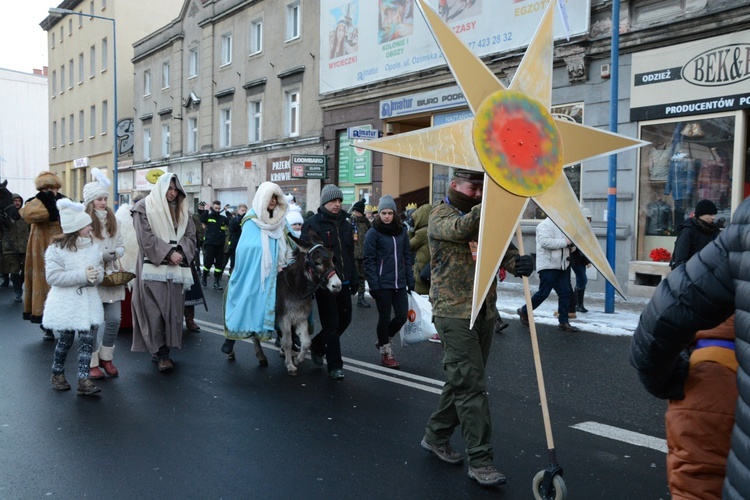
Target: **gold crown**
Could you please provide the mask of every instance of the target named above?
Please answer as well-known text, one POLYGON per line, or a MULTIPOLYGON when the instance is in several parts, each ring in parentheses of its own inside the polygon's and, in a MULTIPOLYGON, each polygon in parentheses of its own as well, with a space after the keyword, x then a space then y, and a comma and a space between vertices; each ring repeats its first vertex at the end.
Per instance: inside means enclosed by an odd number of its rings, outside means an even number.
POLYGON ((376 212, 377 210, 377 206, 367 205, 366 204, 365 211, 376 212))
POLYGON ((406 210, 412 210, 417 208, 417 204, 414 202, 413 202, 406 205, 406 210))

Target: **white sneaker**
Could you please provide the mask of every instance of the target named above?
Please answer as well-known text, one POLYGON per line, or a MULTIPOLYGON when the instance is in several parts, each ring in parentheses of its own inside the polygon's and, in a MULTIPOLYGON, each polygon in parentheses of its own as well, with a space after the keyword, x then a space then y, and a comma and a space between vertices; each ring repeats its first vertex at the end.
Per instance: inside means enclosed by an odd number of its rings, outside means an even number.
POLYGON ((435 333, 437 334, 432 335, 428 340, 431 342, 437 343, 441 343, 441 340, 439 334, 435 333))

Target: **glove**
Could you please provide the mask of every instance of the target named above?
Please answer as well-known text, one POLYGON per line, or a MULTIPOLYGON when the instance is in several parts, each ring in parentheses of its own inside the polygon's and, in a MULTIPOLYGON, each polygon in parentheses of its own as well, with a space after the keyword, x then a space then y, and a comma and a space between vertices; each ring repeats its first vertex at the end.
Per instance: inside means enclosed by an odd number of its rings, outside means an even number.
POLYGON ((112 249, 105 249, 102 253, 102 258, 104 262, 111 262, 115 260, 117 258, 116 251, 112 249))
POLYGON ((533 273, 534 269, 533 260, 530 255, 515 255, 515 277, 523 276, 528 277, 533 273))
POLYGON ((98 270, 93 267, 94 266, 89 266, 86 270, 86 278, 88 282, 92 284, 95 283, 98 277, 98 270))

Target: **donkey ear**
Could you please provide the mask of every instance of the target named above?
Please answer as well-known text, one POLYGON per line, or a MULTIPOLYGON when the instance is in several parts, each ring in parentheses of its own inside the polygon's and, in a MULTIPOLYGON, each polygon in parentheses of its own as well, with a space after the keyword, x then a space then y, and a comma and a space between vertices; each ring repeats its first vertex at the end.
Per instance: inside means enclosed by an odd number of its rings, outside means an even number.
POLYGON ((288 233, 289 238, 295 243, 300 250, 304 252, 308 252, 311 247, 311 245, 307 242, 296 237, 290 233, 289 235, 288 233))
POLYGON ((0 186, 1 188, 5 188, 7 185, 8 181, 7 179, 1 183, 0 182, 0 186))
POLYGON ((322 238, 319 235, 314 229, 310 228, 309 228, 307 234, 311 243, 316 244, 322 244, 323 242, 322 238))

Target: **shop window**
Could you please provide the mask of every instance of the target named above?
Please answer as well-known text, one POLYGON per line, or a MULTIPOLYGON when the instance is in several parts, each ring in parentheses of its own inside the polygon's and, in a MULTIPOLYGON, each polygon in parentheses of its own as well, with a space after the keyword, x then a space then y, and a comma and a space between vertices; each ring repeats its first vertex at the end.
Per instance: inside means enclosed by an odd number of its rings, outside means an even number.
POLYGON ((643 124, 640 130, 640 138, 652 144, 640 149, 638 212, 638 241, 637 260, 648 260, 652 248, 664 248, 672 253, 675 239, 684 221, 691 216, 698 201, 705 199, 712 201, 719 210, 715 221, 729 221, 731 208, 733 153, 735 120, 733 115, 709 118, 689 119, 643 124))

